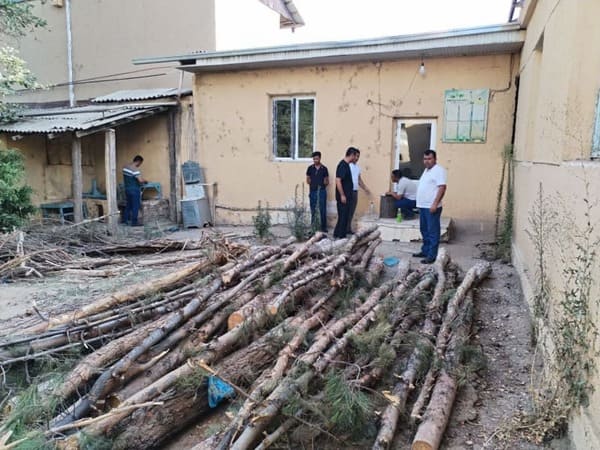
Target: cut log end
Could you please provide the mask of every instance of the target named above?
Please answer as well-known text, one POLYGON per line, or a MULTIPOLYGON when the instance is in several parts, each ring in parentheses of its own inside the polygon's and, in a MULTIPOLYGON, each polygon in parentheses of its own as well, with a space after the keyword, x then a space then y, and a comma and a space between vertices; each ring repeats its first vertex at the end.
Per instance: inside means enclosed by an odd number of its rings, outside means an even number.
POLYGON ((425 441, 414 441, 412 445, 411 450, 433 450, 434 448, 431 444, 425 441))
POLYGON ((244 322, 245 317, 244 316, 240 311, 236 311, 231 314, 228 318, 227 322, 228 328, 228 330, 231 330, 237 326, 244 322))

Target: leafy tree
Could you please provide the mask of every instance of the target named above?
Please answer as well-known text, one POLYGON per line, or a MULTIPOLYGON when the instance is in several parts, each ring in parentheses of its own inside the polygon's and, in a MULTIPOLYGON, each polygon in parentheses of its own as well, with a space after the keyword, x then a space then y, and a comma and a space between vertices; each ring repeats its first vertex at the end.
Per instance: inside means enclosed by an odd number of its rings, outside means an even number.
MULTIPOLYGON (((17 89, 34 87, 38 86, 32 73, 26 66, 25 61, 19 57, 18 51, 8 44, 8 41, 20 38, 35 28, 45 26, 45 21, 33 15, 33 6, 31 2, 11 0, 0 0, 0 124, 15 120, 19 110, 17 106, 3 101, 7 96, 13 94, 17 89)), ((0 232, 10 231, 15 228, 22 225, 26 218, 36 210, 31 202, 31 188, 23 183, 25 171, 22 153, 12 149, 0 149, 0 232)))
POLYGON ((13 0, 0 0, 0 37, 2 41, 0 45, 0 124, 15 120, 19 108, 15 105, 2 101, 5 97, 14 93, 18 89, 27 88, 33 88, 38 86, 32 73, 26 66, 25 61, 19 57, 18 51, 5 41, 23 36, 28 32, 39 27, 45 26, 46 22, 33 14, 33 6, 31 2, 21 2, 13 0))
POLYGON ((0 232, 4 232, 11 231, 15 228, 21 226, 28 216, 35 212, 35 208, 31 203, 30 197, 32 192, 31 187, 21 184, 25 171, 22 154, 16 150, 9 149, 7 150, 0 150, 0 232))

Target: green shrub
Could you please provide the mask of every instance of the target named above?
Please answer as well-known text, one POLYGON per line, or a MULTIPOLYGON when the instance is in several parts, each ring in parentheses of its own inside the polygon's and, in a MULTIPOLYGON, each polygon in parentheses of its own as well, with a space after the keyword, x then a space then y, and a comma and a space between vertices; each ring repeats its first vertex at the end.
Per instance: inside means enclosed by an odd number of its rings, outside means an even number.
POLYGON ((34 213, 36 209, 31 202, 32 188, 22 183, 24 178, 25 170, 22 154, 15 150, 11 149, 6 150, 0 150, 0 232, 7 232, 21 226, 30 215, 34 213))

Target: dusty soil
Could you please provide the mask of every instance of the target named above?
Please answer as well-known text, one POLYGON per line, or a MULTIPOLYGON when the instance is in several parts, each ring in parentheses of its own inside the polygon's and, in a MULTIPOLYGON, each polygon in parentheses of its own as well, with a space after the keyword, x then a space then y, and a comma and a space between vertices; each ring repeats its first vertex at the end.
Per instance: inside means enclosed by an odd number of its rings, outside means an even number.
MULTIPOLYGON (((480 371, 461 386, 442 448, 451 450, 466 449, 536 449, 543 448, 568 449, 567 445, 559 441, 542 447, 507 435, 502 430, 514 414, 529 408, 529 383, 532 354, 529 313, 522 294, 518 277, 512 265, 494 262, 492 275, 479 289, 476 298, 476 318, 472 343, 480 346, 486 361, 486 369, 480 371)), ((165 269, 139 270, 132 268, 112 278, 83 278, 72 276, 56 276, 38 280, 24 280, 0 285, 0 327, 12 329, 31 320, 33 312, 31 306, 34 301, 44 314, 52 314, 73 308, 125 284, 137 282, 165 269)), ((465 271, 480 260, 480 252, 476 245, 486 239, 476 235, 462 237, 446 245, 451 258, 465 271)), ((192 444, 208 436, 219 427, 220 407, 213 418, 200 427, 193 428, 165 448, 171 449, 187 448, 192 444)), ((411 258, 411 254, 419 249, 419 243, 394 243, 382 243, 377 253, 385 257, 411 258)), ((247 227, 222 227, 221 231, 235 239, 246 240, 253 230, 247 227)), ((394 448, 401 449, 408 448, 412 431, 407 425, 400 425, 403 429, 397 437, 394 448)), ((199 236, 201 229, 173 233, 168 237, 186 239, 199 236)), ((275 239, 287 237, 288 233, 285 228, 274 227, 275 239)), ((393 273, 394 268, 387 268, 388 274, 393 273)), ((419 264, 417 260, 412 259, 413 266, 419 264)))

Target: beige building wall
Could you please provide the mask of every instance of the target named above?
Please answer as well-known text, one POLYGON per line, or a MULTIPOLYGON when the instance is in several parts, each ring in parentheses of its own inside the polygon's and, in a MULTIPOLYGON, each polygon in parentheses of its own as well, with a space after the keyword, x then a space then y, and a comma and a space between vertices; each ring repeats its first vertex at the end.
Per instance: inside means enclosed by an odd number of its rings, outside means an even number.
MULTIPOLYGON (((323 153, 323 162, 329 169, 333 181, 336 166, 348 146, 357 146, 361 151, 362 178, 374 194, 371 198, 361 191, 357 215, 367 212, 370 200, 378 210, 380 195, 390 189, 390 172, 393 168, 394 128, 396 118, 432 118, 438 123, 436 147, 439 163, 448 168, 448 189, 444 202, 444 215, 454 218, 459 228, 473 228, 479 231, 492 232, 496 197, 499 183, 503 149, 511 139, 515 92, 511 79, 517 67, 517 58, 510 55, 427 59, 425 78, 417 74, 420 60, 372 63, 326 65, 311 67, 246 71, 214 74, 196 74, 194 97, 198 139, 198 161, 205 167, 208 181, 218 183, 216 204, 230 208, 253 208, 260 201, 274 207, 290 205, 294 197, 295 186, 303 183, 309 161, 291 162, 274 161, 272 155, 271 128, 271 100, 273 96, 307 94, 316 97, 316 149, 323 153), (444 91, 451 88, 460 89, 491 88, 489 107, 487 141, 483 143, 442 143, 444 91)), ((217 221, 251 223, 252 212, 233 212, 218 208, 217 221)), ((334 189, 330 186, 328 212, 335 214, 334 189)), ((280 213, 276 220, 286 220, 280 213)))
MULTIPOLYGON (((34 190, 33 201, 36 205, 43 203, 68 199, 72 199, 71 135, 65 134, 51 140, 44 135, 24 135, 20 140, 12 140, 9 135, 4 135, 0 138, 6 147, 19 149, 25 158, 26 177, 25 181, 34 190)), ((163 198, 170 199, 170 185, 168 121, 167 113, 161 114, 116 127, 117 182, 123 182, 121 169, 132 161, 133 157, 138 154, 144 156, 144 162, 141 168, 142 176, 149 181, 160 182, 163 198)), ((105 174, 105 161, 104 157, 105 147, 104 133, 100 132, 82 138, 82 156, 83 192, 90 192, 92 180, 96 180, 98 188, 102 193, 106 193, 105 174)), ((150 191, 145 197, 154 198, 154 192, 150 191)))
MULTIPOLYGON (((596 104, 600 87, 600 29, 596 23, 600 13, 600 2, 593 0, 541 0, 529 3, 529 10, 522 13, 522 18, 528 17, 526 40, 521 57, 519 95, 515 149, 515 213, 514 260, 521 273, 524 289, 531 301, 537 282, 535 272, 536 254, 527 233, 531 228, 529 219, 536 206, 539 184, 552 204, 550 208, 559 214, 561 229, 546 246, 550 279, 553 287, 551 298, 551 310, 555 309, 565 289, 564 270, 574 266, 577 252, 569 238, 586 225, 586 199, 591 202, 591 223, 600 224, 600 208, 597 202, 600 189, 600 161, 590 159, 596 104)), ((595 388, 588 407, 576 412, 571 421, 570 434, 575 449, 600 449, 600 378, 598 368, 592 376, 592 382, 595 388)), ((600 272, 600 262, 597 258, 593 267, 591 314, 597 326, 600 272)), ((599 238, 600 229, 596 226, 592 241, 599 238)), ((590 344, 594 344, 594 336, 590 336, 590 344)), ((600 367, 600 358, 596 358, 596 365, 600 367)), ((596 338, 596 349, 600 341, 596 338)))
MULTIPOLYGON (((214 50, 216 45, 215 0, 71 0, 74 79, 82 83, 75 86, 76 100, 84 100, 118 90, 178 86, 180 72, 174 68, 178 63, 138 66, 132 64, 132 58, 182 54, 200 51, 214 50), (114 81, 98 82, 98 78, 110 76, 114 81)), ((39 82, 47 86, 68 82, 66 20, 65 7, 56 7, 50 2, 36 2, 35 13, 47 21, 47 26, 31 33, 17 42, 17 47, 33 72, 37 75, 39 82)), ((19 96, 14 100, 26 102, 68 101, 68 87, 62 86, 19 96)), ((185 84, 190 87, 192 78, 187 74, 185 84)))

